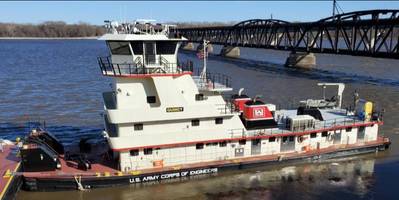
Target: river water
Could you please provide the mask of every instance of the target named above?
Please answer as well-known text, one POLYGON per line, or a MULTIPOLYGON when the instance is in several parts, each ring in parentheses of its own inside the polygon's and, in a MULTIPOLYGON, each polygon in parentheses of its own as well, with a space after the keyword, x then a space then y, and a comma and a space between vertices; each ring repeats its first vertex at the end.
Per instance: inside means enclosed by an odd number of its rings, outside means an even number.
MULTIPOLYGON (((240 171, 234 171, 210 177, 198 177, 193 180, 174 181, 170 183, 97 189, 84 192, 73 191, 61 192, 30 192, 22 191, 18 193, 17 199, 97 199, 254 199, 396 199, 399 194, 396 184, 399 179, 399 123, 399 69, 397 60, 317 54, 317 69, 309 71, 283 68, 288 52, 281 51, 241 48, 241 59, 227 59, 214 55, 210 57, 208 64, 210 71, 223 73, 232 77, 235 90, 243 87, 248 95, 253 96, 259 94, 263 96, 263 100, 283 107, 311 97, 316 98, 321 96, 321 90, 315 85, 319 82, 346 82, 344 105, 350 106, 353 92, 358 91, 361 97, 375 102, 377 106, 386 110, 384 124, 380 132, 390 137, 393 143, 388 151, 375 154, 311 164, 272 166, 240 171)), ((75 146, 81 137, 90 138, 95 142, 101 140, 102 121, 101 112, 103 107, 101 92, 110 89, 110 79, 101 76, 96 57, 108 54, 104 42, 92 40, 0 40, 0 138, 13 139, 24 134, 35 125, 34 121, 45 121, 48 128, 66 145, 75 146)), ((196 67, 202 63, 196 58, 194 53, 182 52, 179 56, 180 61, 193 60, 196 67)), ((328 95, 333 95, 334 90, 328 90, 328 95)))

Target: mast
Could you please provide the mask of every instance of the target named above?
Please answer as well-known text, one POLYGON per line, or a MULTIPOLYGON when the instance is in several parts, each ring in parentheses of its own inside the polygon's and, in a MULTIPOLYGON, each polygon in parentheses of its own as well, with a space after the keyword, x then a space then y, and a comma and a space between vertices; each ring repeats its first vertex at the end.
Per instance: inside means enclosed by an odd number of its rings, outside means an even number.
POLYGON ((203 69, 200 76, 202 79, 206 80, 207 76, 206 78, 207 62, 207 52, 206 47, 207 49, 208 40, 207 42, 204 38, 203 43, 203 52, 204 56, 203 61, 204 62, 203 69))

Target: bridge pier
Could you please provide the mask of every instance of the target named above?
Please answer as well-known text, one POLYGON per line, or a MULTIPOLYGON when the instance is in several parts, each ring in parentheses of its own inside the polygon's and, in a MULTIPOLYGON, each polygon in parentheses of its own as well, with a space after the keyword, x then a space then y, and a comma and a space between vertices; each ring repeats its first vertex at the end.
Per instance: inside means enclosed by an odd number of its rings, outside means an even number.
POLYGON ((194 51, 194 44, 192 42, 188 42, 188 43, 182 45, 182 49, 185 50, 194 51))
POLYGON ((234 58, 239 58, 240 56, 240 51, 239 47, 229 46, 224 46, 221 50, 220 55, 225 57, 234 58))
MULTIPOLYGON (((207 47, 207 52, 209 53, 213 53, 213 48, 212 44, 208 44, 207 47)), ((199 44, 197 48, 197 51, 203 51, 203 44, 199 44)))
POLYGON ((311 69, 315 67, 316 65, 316 58, 314 54, 313 53, 301 52, 291 52, 289 56, 286 61, 285 66, 290 67, 305 69, 311 69))

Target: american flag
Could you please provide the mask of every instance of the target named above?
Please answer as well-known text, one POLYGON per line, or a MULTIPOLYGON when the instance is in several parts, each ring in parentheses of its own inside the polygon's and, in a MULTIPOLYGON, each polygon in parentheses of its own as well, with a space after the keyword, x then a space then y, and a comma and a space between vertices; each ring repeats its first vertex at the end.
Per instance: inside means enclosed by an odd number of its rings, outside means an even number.
MULTIPOLYGON (((197 53, 197 57, 200 59, 203 59, 205 54, 203 53, 205 52, 201 51, 197 53)), ((207 56, 207 55, 206 54, 206 56, 207 56)))
POLYGON ((203 59, 204 57, 204 53, 205 52, 201 51, 197 53, 197 56, 199 59, 203 59))

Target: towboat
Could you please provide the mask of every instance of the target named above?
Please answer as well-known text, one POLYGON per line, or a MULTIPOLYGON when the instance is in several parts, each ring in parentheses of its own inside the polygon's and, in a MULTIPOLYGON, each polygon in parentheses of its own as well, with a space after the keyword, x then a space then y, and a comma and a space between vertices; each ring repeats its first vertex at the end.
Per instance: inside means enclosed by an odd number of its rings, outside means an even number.
POLYGON ((107 33, 99 39, 105 41, 109 51, 109 56, 97 58, 101 73, 112 80, 111 90, 103 92, 104 111, 102 115, 104 123, 103 136, 107 144, 95 146, 84 140, 80 140, 78 151, 70 151, 61 144, 57 138, 43 128, 36 128, 30 132, 19 146, 20 169, 12 174, 23 178, 23 187, 27 190, 38 191, 88 189, 121 185, 140 184, 147 182, 160 182, 172 179, 186 179, 200 175, 216 175, 224 170, 239 169, 255 166, 293 162, 312 162, 320 160, 377 152, 387 149, 390 144, 389 138, 380 135, 379 128, 383 123, 382 114, 372 102, 355 97, 352 108, 346 109, 341 105, 345 85, 341 83, 318 83, 323 90, 327 87, 338 87, 338 93, 332 98, 310 99, 299 102, 299 106, 294 109, 282 109, 258 96, 251 98, 241 88, 237 93, 233 92, 230 77, 212 72, 206 69, 207 42, 204 42, 204 66, 197 73, 191 62, 183 63, 178 61, 178 50, 187 39, 172 30, 174 26, 162 24, 155 24, 151 21, 137 21, 133 23, 119 23, 112 21, 106 21, 107 33))

